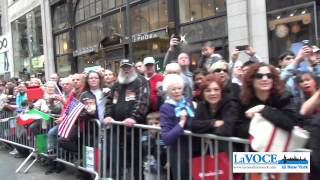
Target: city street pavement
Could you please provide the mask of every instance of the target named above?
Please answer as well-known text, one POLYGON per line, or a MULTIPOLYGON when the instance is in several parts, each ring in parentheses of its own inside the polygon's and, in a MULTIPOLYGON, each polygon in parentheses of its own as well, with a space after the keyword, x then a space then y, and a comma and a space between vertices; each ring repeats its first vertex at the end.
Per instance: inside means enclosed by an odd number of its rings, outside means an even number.
POLYGON ((73 168, 69 167, 64 171, 58 174, 57 173, 53 173, 49 175, 45 175, 45 173, 46 167, 42 167, 39 162, 37 162, 29 169, 28 173, 24 174, 22 173, 16 174, 15 172, 16 170, 24 159, 17 159, 12 156, 14 155, 10 155, 8 150, 3 150, 1 147, 0 152, 0 179, 3 180, 63 180, 77 180, 76 176, 77 170, 73 168))

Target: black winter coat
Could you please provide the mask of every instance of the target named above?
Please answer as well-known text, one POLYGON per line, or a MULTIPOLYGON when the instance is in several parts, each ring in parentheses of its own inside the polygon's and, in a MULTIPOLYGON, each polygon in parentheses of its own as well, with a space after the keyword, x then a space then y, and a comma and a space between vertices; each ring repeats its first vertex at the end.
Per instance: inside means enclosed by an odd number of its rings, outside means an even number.
POLYGON ((234 132, 235 124, 236 123, 239 116, 239 111, 238 109, 239 105, 238 100, 229 95, 225 95, 222 99, 218 104, 215 113, 210 112, 210 104, 205 101, 204 100, 198 104, 194 120, 191 123, 191 131, 197 133, 210 133, 219 135, 224 136, 234 136, 234 132), (216 120, 223 120, 224 122, 223 126, 218 127, 214 127, 213 124, 216 120))
POLYGON ((240 137, 247 138, 249 136, 248 132, 251 119, 250 119, 245 116, 245 112, 249 109, 255 106, 260 105, 265 105, 264 109, 260 112, 262 116, 268 120, 276 126, 288 131, 292 130, 294 126, 303 124, 299 121, 301 120, 300 116, 299 116, 297 108, 294 102, 293 96, 289 92, 285 92, 281 97, 277 96, 271 96, 268 100, 264 102, 260 100, 256 97, 253 98, 250 104, 246 105, 241 105, 240 110, 240 115, 242 116, 236 124, 236 135, 240 137))

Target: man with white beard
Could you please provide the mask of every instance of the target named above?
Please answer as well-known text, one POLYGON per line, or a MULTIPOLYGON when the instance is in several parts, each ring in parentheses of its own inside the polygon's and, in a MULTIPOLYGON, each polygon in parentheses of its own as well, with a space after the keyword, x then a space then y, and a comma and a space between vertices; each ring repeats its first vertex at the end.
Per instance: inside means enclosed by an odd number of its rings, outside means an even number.
MULTIPOLYGON (((137 74, 133 64, 129 59, 123 59, 120 63, 120 69, 118 79, 115 83, 111 90, 111 94, 108 98, 106 106, 104 124, 107 125, 114 121, 119 121, 123 122, 124 126, 128 127, 132 127, 135 123, 141 124, 145 124, 145 118, 149 107, 149 88, 148 81, 142 76, 137 74)), ((120 128, 119 136, 117 136, 117 130, 119 129, 114 128, 113 134, 113 138, 108 143, 112 144, 112 163, 112 179, 121 179, 115 175, 119 174, 121 178, 123 170, 126 167, 123 167, 123 155, 124 147, 126 147, 127 155, 127 163, 131 168, 131 156, 133 156, 134 162, 133 166, 135 179, 139 179, 139 162, 139 152, 139 133, 137 129, 134 130, 134 132, 129 128, 124 129, 120 128), (124 146, 124 131, 127 131, 127 142, 126 146, 124 146), (117 153, 119 156, 119 168, 120 172, 116 173, 117 165, 117 153), (134 142, 131 141, 131 136, 134 135, 134 142), (133 146, 134 150, 135 151, 131 152, 131 147, 133 146)))

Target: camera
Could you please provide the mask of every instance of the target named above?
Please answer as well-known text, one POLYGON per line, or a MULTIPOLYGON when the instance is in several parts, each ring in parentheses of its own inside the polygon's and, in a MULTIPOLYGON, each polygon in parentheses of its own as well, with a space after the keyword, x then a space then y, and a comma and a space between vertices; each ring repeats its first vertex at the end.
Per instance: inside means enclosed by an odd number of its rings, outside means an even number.
POLYGON ((308 40, 303 40, 302 42, 304 46, 310 46, 310 41, 308 40))
POLYGON ((175 34, 173 37, 174 38, 175 38, 179 41, 181 41, 181 37, 180 36, 175 34))

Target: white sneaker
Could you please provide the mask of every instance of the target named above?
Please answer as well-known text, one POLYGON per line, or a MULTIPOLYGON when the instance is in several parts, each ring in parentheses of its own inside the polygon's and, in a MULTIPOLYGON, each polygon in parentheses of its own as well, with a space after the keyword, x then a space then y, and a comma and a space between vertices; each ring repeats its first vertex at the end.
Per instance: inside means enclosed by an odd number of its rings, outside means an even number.
POLYGON ((18 150, 17 152, 16 148, 10 152, 9 153, 9 154, 14 155, 18 154, 18 150))

